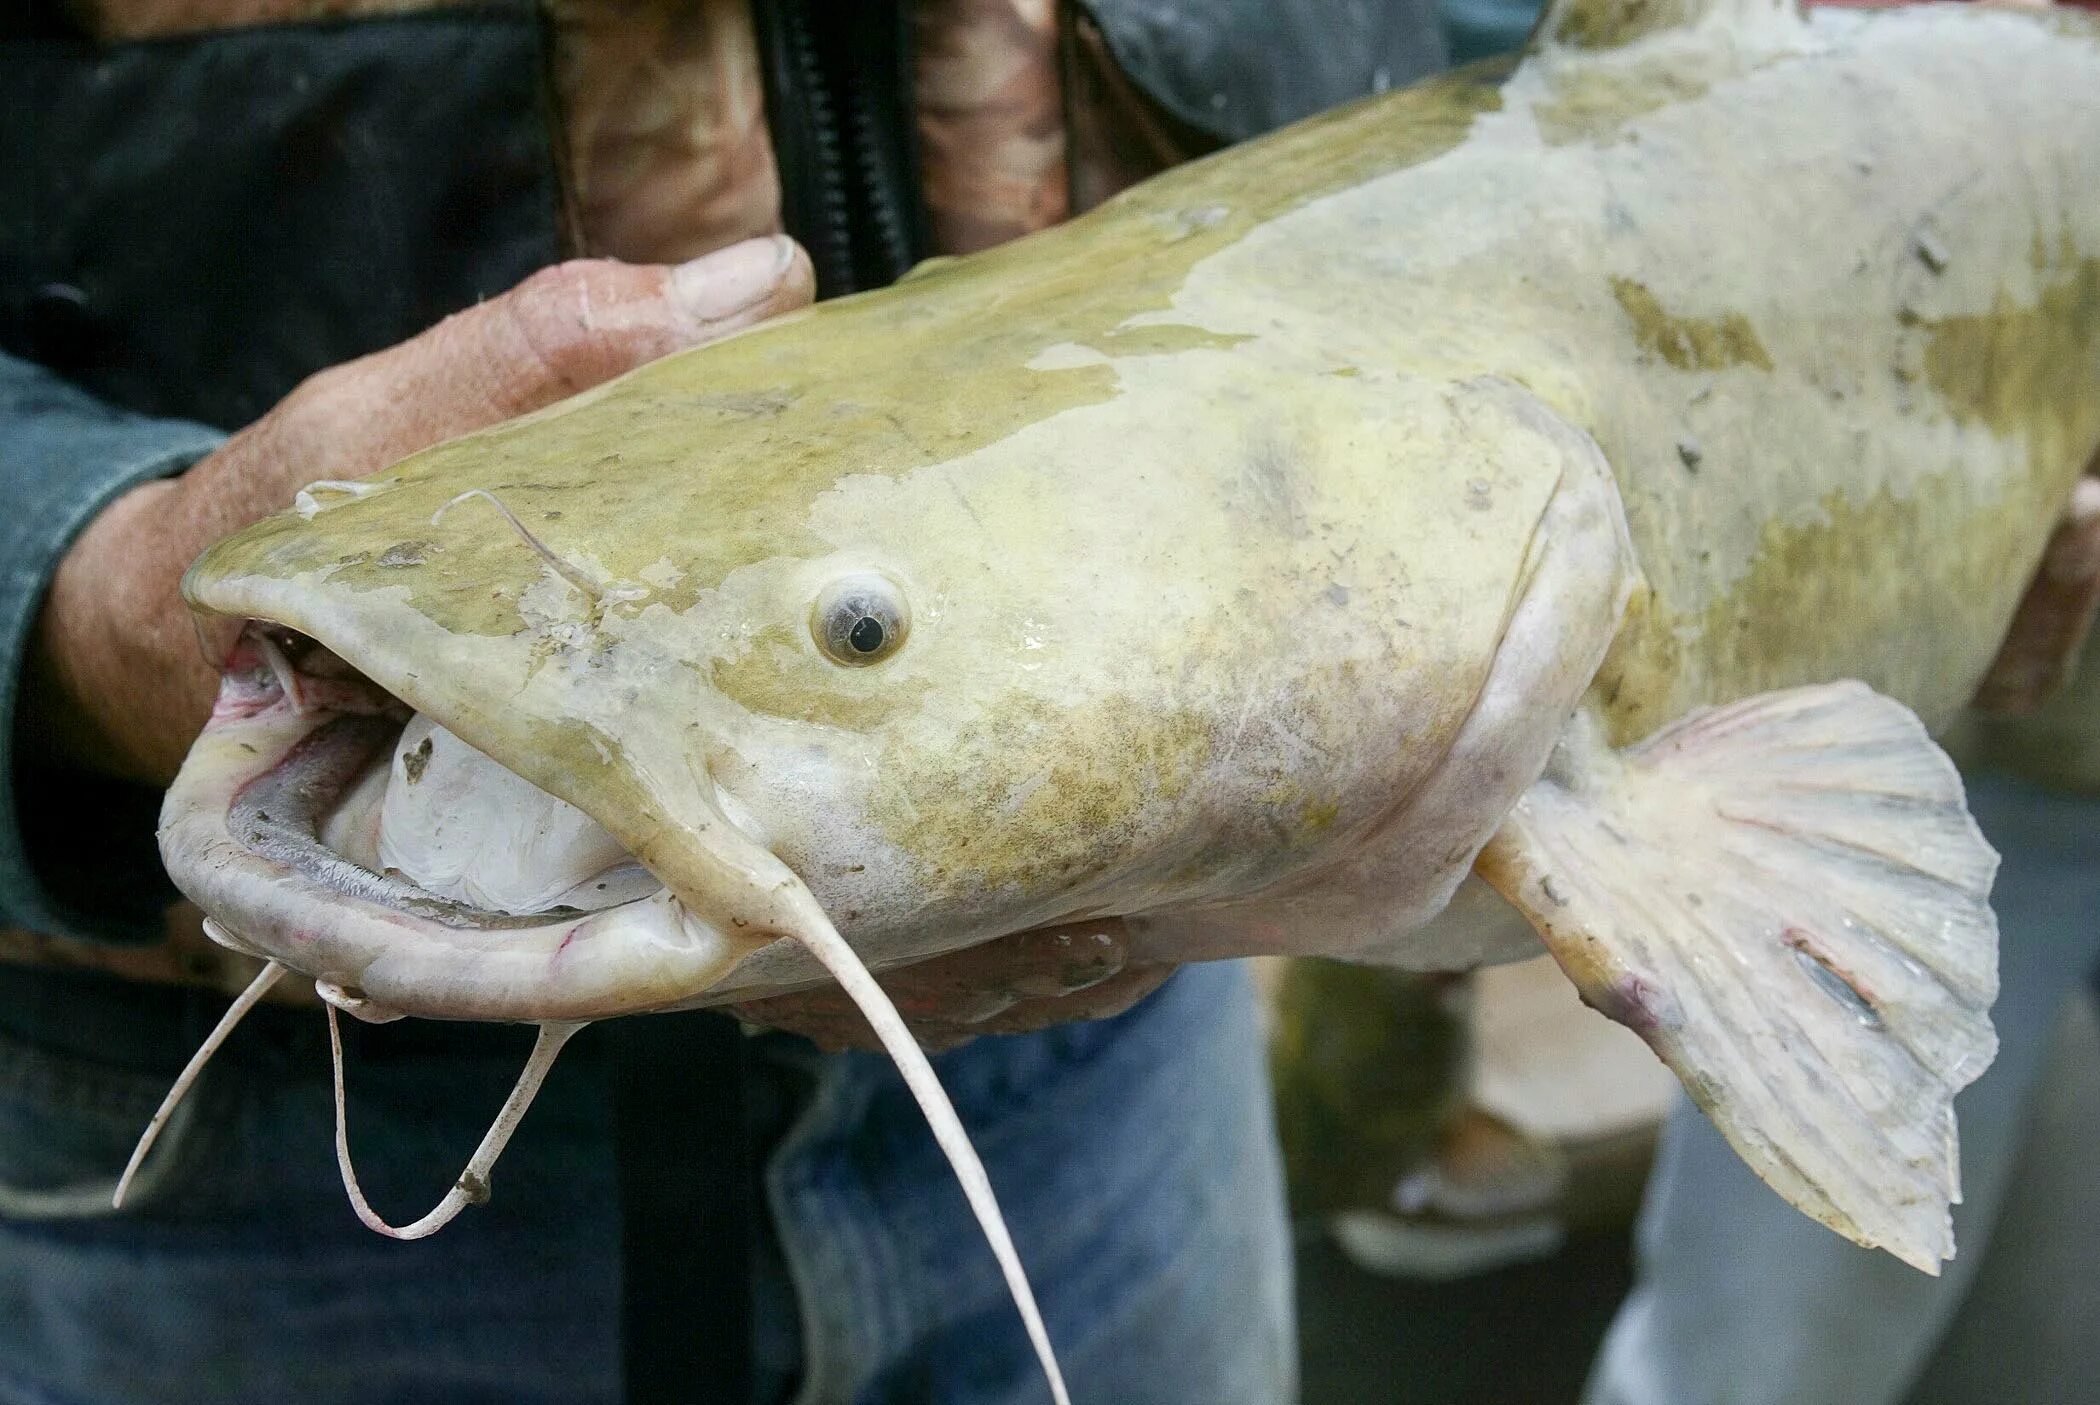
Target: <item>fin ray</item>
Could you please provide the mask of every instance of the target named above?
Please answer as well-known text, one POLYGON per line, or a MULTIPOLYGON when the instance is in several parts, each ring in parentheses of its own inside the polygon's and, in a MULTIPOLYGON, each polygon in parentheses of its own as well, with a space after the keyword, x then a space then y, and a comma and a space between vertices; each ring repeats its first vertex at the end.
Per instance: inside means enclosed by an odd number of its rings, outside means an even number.
POLYGON ((1996 1047, 1986 1010, 1996 993, 1996 925, 1986 900, 1998 860, 1966 811, 1959 775, 1906 707, 1854 682, 1771 693, 1691 715, 1622 755, 1603 745, 1594 721, 1579 721, 1546 777, 1530 789, 1481 858, 1480 873, 1530 918, 1588 1002, 1636 1030, 1672 1068, 1746 1161, 1798 1208, 1847 1235, 1932 1273, 1953 1252, 1947 1206, 1959 1197, 1952 1096, 1986 1067, 1996 1047))

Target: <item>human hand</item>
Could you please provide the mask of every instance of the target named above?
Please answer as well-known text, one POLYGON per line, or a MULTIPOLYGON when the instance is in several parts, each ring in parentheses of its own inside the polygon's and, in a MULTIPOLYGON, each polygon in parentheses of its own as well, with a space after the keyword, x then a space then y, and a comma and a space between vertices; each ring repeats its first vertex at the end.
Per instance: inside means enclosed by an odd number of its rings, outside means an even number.
POLYGON ((89 526, 60 563, 39 619, 28 678, 28 716, 77 764, 160 785, 171 779, 209 711, 217 682, 178 590, 183 570, 210 543, 288 505, 305 483, 366 476, 424 447, 547 405, 673 351, 717 338, 810 302, 814 282, 808 259, 789 239, 752 239, 676 267, 595 260, 558 264, 394 347, 319 372, 180 478, 149 483, 116 498, 89 526))
POLYGON ((2053 535, 1997 655, 1974 700, 1978 710, 2016 717, 2039 708, 2067 680, 2100 608, 2100 460, 2077 486, 2065 518, 2053 535))
MULTIPOLYGON (((1062 1023, 1105 1018, 1122 1013, 1159 986, 1174 969, 1171 964, 1133 961, 1125 925, 1116 919, 1030 930, 882 973, 877 978, 922 1046, 936 1053, 981 1035, 1030 1032, 1062 1023)), ((827 986, 730 1007, 741 1020, 804 1035, 829 1053, 844 1048, 881 1048, 861 1013, 837 986, 827 986)))

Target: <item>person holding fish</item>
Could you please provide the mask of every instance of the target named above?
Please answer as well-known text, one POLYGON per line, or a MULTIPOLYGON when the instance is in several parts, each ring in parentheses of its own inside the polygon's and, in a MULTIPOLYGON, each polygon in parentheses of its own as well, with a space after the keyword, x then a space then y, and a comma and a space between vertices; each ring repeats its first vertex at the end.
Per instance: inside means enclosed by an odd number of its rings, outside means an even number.
MULTIPOLYGON (((326 1043, 305 1000, 280 987, 110 1209, 127 1144, 223 993, 242 987, 257 964, 205 940, 153 855, 154 807, 211 706, 217 679, 176 587, 209 542, 289 506, 309 483, 353 483, 424 446, 551 403, 676 350, 1057 221, 1175 160, 1425 71, 1442 60, 1428 6, 1335 19, 1321 6, 782 2, 441 6, 292 0, 89 0, 13 7, 0 23, 0 448, 14 496, 5 556, 10 794, 0 807, 0 1400, 315 1402, 479 1399, 972 1401, 1038 1398, 1028 1343, 968 1214, 886 1065, 782 1033, 748 1037, 718 1013, 638 1020, 580 1040, 507 1163, 498 1202, 471 1215, 431 1252, 374 1240, 328 1194, 335 1172, 310 1154, 329 1099, 326 1043)), ((1271 1403, 1296 1389, 1289 1270, 1252 995, 1233 968, 1137 961, 1113 922, 1021 935, 884 978, 992 1162, 1076 1390, 1093 1400, 1271 1403)), ((451 1172, 518 1048, 513 1031, 477 1025, 401 1027, 347 1040, 361 1075, 348 1110, 372 1200, 383 1207, 451 1172)), ((802 993, 739 1010, 746 1028, 866 1044, 855 1005, 802 993)))
MULTIPOLYGON (((619 1289, 530 1318, 533 1345, 604 1346, 578 1303, 619 1303, 631 1392, 683 1348, 688 1386, 742 1344, 772 1391, 810 1398, 1264 1399, 1290 1390, 1272 1152, 1245 983, 1229 965, 1185 970, 1123 1015, 930 1063, 905 1013, 974 1028, 928 959, 999 941, 1048 952, 1054 980, 990 982, 989 1004, 1027 1022, 1139 968, 1255 952, 1317 953, 1444 970, 1517 954, 1483 949, 1438 916, 1481 884, 1522 914, 1584 996, 1663 1057, 1740 1157, 1803 1213, 1934 1272, 1953 1253, 1954 1095, 1990 1063, 1996 859, 1933 735, 1984 674, 2100 434, 2100 410, 2059 371, 2099 357, 2100 28, 1921 5, 1872 19, 1807 15, 1778 0, 1557 0, 1517 64, 1407 87, 1249 142, 1007 248, 687 349, 534 411, 544 398, 498 383, 446 430, 533 411, 417 451, 384 439, 387 414, 448 381, 436 363, 548 366, 541 388, 580 389, 573 338, 667 317, 674 340, 745 312, 698 289, 723 267, 565 270, 357 364, 263 395, 255 422, 170 487, 64 497, 82 519, 46 596, 24 714, 58 751, 54 808, 86 770, 161 780, 199 710, 162 629, 137 628, 174 585, 148 541, 220 534, 195 497, 291 496, 288 510, 213 542, 182 576, 218 697, 166 791, 158 853, 252 980, 204 1032, 110 1189, 179 1217, 220 1125, 184 1095, 286 975, 312 987, 333 1065, 333 1144, 355 1218, 396 1239, 422 1238, 489 1198, 491 1169, 537 1095, 621 1145, 619 1289), (388 1035, 350 1041, 342 1022, 530 1023, 538 1030, 488 1130, 434 1210, 401 1224, 383 1215, 354 1171, 345 1064, 382 1070, 388 1035), (806 1069, 801 1097, 704 1104, 679 1072, 765 1058, 726 1025, 620 1018, 727 1002, 762 1020, 828 975, 866 1020, 896 1072, 848 1058, 806 1069), (670 1150, 775 1122, 754 1340, 730 1308, 754 1280, 713 1251, 747 1187, 732 1158, 702 1197, 682 1188, 670 1150), (149 580, 112 621, 93 605, 136 571, 149 580), (115 716, 191 708, 191 724, 129 728, 115 716)), ((604 78, 696 56, 729 110, 758 54, 773 153, 834 173, 786 225, 805 236, 821 292, 900 272, 915 248, 915 180, 948 249, 992 242, 983 219, 943 219, 981 181, 1042 223, 1078 182, 1034 172, 1063 104, 1001 69, 994 91, 942 65, 991 34, 911 53, 923 169, 880 159, 902 87, 870 82, 901 31, 867 10, 831 26, 771 7, 725 46, 586 44, 521 68, 487 15, 416 17, 446 79, 390 88, 332 28, 321 48, 27 51, 39 115, 93 136, 93 159, 30 166, 0 206, 89 212, 72 167, 115 176, 142 161, 109 106, 134 111, 171 80, 189 104, 150 151, 225 127, 281 136, 265 156, 187 166, 156 201, 293 168, 345 181, 260 223, 353 234, 346 322, 472 298, 408 275, 458 248, 462 210, 493 224, 487 248, 543 250, 554 213, 666 262, 665 203, 618 199, 665 161, 695 177, 766 166, 730 137, 757 124, 663 124, 698 87, 644 93, 604 78), (550 110, 520 75, 552 72, 568 142, 488 144, 470 190, 382 180, 430 144, 397 135, 463 124, 445 100, 550 110)), ((205 256, 166 240, 30 240, 27 262, 97 274, 38 285, 31 331, 90 389, 218 373, 227 406, 259 387, 241 368, 310 340, 330 311, 245 247, 232 302, 94 337, 99 293, 205 256)), ((1169 117, 1274 113, 1337 64, 1357 89, 1390 82, 1385 25, 1243 50, 1152 6, 1119 35, 1121 60, 1240 53, 1259 78, 1192 83, 1165 64, 1169 117)), ((385 1317, 295 1319, 382 1379, 385 1317)), ((24 402, 118 433, 136 421, 28 374, 24 402)), ((527 1162, 508 1195, 585 1192, 590 1178, 527 1162)), ((46 452, 34 477, 77 486, 108 455, 46 452)), ((250 1315, 292 1322, 284 1304, 343 1300, 300 1278, 250 1315)), ((1157 118, 1095 148, 1111 167, 1172 125, 1157 118)), ((300 1260, 373 1274, 371 1244, 300 1260)))

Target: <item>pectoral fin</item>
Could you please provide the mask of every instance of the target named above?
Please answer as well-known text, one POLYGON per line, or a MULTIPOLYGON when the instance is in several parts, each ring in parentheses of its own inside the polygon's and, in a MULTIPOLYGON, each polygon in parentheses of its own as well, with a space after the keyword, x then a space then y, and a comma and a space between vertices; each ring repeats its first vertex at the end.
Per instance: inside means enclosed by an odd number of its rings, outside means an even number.
POLYGON ((1952 1095, 1983 1071, 1996 1050, 1987 1010, 1996 993, 1996 922, 1986 900, 1998 859, 1967 813, 1959 775, 1907 708, 1855 682, 1770 693, 1688 716, 1623 754, 1610 750, 1585 715, 1482 855, 1478 871, 1528 916, 1589 1003, 1643 1035, 1751 1167, 1795 1206, 1837 1231, 1931 1273, 1953 1250, 1948 1204, 1960 1198, 1952 1095))

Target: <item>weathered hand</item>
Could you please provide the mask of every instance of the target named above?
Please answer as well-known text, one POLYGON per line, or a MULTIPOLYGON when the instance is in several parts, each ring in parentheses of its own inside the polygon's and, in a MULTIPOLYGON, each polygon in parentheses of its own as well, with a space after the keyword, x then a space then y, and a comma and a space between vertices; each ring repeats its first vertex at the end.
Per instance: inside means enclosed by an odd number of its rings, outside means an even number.
POLYGON ((2100 608, 2100 461, 2078 485, 2065 518, 2052 537, 1998 653, 1974 700, 1978 709, 2001 715, 2021 715, 2040 707, 2068 679, 2100 608))
POLYGON ((177 590, 182 571, 211 542, 291 503, 298 489, 311 481, 366 476, 418 449, 554 402, 675 350, 719 337, 810 301, 814 279, 806 256, 784 237, 747 241, 677 267, 580 260, 544 270, 501 296, 458 314, 399 345, 318 373, 179 479, 149 483, 118 498, 81 534, 54 577, 39 624, 29 681, 29 715, 75 763, 159 784, 171 778, 208 712, 217 683, 177 590))
MULTIPOLYGON (((922 1045, 932 1052, 954 1047, 980 1035, 1029 1032, 1062 1023, 1103 1018, 1122 1013, 1159 986, 1174 968, 1165 963, 1132 964, 1123 923, 1111 920, 1045 928, 1017 934, 880 974, 879 980, 922 1045)), ((833 985, 734 1006, 732 1011, 745 1021, 802 1034, 829 1052, 848 1047, 879 1049, 871 1029, 849 999, 833 985)))

